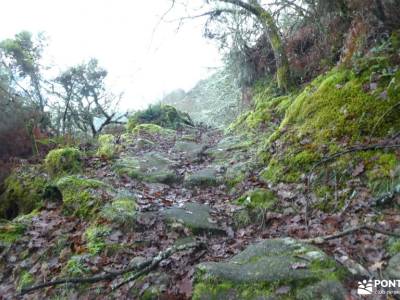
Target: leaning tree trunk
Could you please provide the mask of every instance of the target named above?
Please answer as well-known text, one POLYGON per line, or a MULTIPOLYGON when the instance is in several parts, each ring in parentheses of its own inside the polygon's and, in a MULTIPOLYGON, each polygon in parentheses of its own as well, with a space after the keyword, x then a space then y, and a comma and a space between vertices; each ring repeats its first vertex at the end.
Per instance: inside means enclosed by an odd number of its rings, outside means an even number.
POLYGON ((281 90, 286 91, 289 89, 291 81, 290 78, 290 70, 288 61, 286 53, 281 37, 279 30, 272 15, 265 9, 256 1, 252 0, 251 3, 244 2, 241 0, 219 0, 219 1, 232 4, 240 7, 244 9, 252 14, 260 21, 264 28, 267 34, 270 43, 273 50, 276 63, 276 75, 278 86, 281 90))
POLYGON ((262 8, 260 7, 261 10, 259 19, 261 20, 264 27, 267 33, 268 38, 273 50, 276 63, 276 75, 278 87, 284 91, 287 91, 290 85, 290 72, 289 65, 286 53, 279 31, 273 18, 271 14, 262 8))

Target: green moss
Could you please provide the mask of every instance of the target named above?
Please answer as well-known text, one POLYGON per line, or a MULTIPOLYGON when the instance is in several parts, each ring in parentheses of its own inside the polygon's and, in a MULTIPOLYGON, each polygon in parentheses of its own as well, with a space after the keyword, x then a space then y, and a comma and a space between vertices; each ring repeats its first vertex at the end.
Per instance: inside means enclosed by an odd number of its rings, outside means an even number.
POLYGON ((22 237, 26 229, 26 227, 24 224, 15 222, 3 222, 1 223, 0 224, 0 244, 4 245, 8 245, 13 243, 22 237))
POLYGON ((85 232, 84 236, 86 241, 86 245, 88 250, 90 254, 94 255, 99 253, 106 247, 106 243, 104 239, 104 237, 108 236, 111 232, 111 228, 107 226, 103 225, 91 225, 85 232))
POLYGON ((47 155, 45 161, 45 165, 48 172, 52 177, 57 177, 68 174, 74 174, 79 173, 82 169, 82 161, 81 163, 82 156, 81 152, 77 149, 73 148, 61 148, 63 149, 58 149, 50 151, 47 155))
POLYGON ((85 261, 85 256, 78 255, 74 255, 69 259, 64 268, 63 273, 67 273, 65 274, 72 277, 83 276, 84 276, 90 273, 89 268, 86 266, 85 261))
POLYGON ((227 281, 218 282, 217 284, 214 280, 209 280, 197 284, 193 294, 193 300, 207 300, 232 299, 236 299, 249 300, 261 298, 272 295, 273 289, 270 284, 264 284, 260 283, 256 284, 239 284, 227 281))
POLYGON ((103 217, 111 222, 116 223, 123 226, 134 226, 136 221, 137 213, 137 205, 134 198, 130 197, 122 197, 116 199, 112 202, 106 205, 102 210, 101 214, 103 217))
POLYGON ((109 187, 100 181, 73 175, 60 178, 56 184, 62 195, 64 206, 64 211, 68 214, 73 214, 80 217, 93 217, 100 206, 105 195, 103 192, 109 187))
POLYGON ((27 271, 22 271, 19 278, 18 283, 18 288, 16 288, 20 291, 24 288, 26 288, 32 285, 35 281, 35 279, 33 275, 27 271))
POLYGON ((252 219, 248 210, 246 209, 242 209, 234 213, 233 218, 234 224, 236 228, 240 228, 245 227, 249 225, 254 224, 254 219, 252 219))
MULTIPOLYGON (((262 179, 271 183, 284 182, 299 182, 304 174, 307 174, 313 165, 325 156, 333 154, 342 150, 341 144, 344 139, 350 145, 363 142, 370 137, 380 137, 387 136, 400 129, 400 119, 396 117, 400 108, 395 106, 399 100, 399 92, 390 92, 400 86, 400 75, 388 73, 389 79, 382 75, 377 88, 370 90, 369 85, 373 72, 380 72, 387 64, 387 59, 382 59, 380 69, 376 70, 371 60, 359 75, 349 70, 336 68, 327 74, 318 77, 310 84, 294 99, 281 102, 286 113, 278 129, 270 135, 265 137, 265 141, 258 153, 258 160, 268 164, 261 174, 262 179), (281 147, 270 156, 268 148, 275 144, 281 147), (379 97, 387 89, 388 98, 384 100, 379 97)), ((335 171, 342 173, 340 179, 345 182, 344 174, 349 177, 352 173, 348 169, 355 160, 366 165, 365 172, 367 181, 371 183, 376 180, 381 182, 382 177, 389 179, 393 174, 399 159, 392 153, 379 153, 376 158, 369 157, 364 159, 358 154, 345 158, 341 158, 325 165, 326 168, 334 164, 335 171)), ((320 173, 325 170, 315 170, 320 173)))
POLYGON ((268 165, 260 174, 261 179, 267 182, 277 183, 278 182, 282 180, 283 180, 284 172, 284 168, 275 157, 271 159, 268 165))
POLYGON ((5 181, 5 192, 1 195, 0 202, 0 217, 10 219, 14 218, 19 214, 27 214, 37 208, 42 207, 44 191, 48 182, 46 176, 41 170, 40 166, 30 165, 32 166, 27 165, 14 170, 10 176, 5 181))
POLYGON ((278 98, 272 89, 267 87, 263 89, 259 84, 253 90, 253 100, 255 105, 253 109, 243 114, 233 123, 229 126, 228 131, 229 132, 249 133, 250 132, 259 134, 261 129, 263 135, 267 137, 272 133, 273 133, 293 99, 293 95, 278 96, 278 98))
POLYGON ((98 140, 99 146, 96 154, 101 157, 109 159, 114 157, 117 151, 117 148, 114 142, 114 136, 110 134, 103 134, 98 137, 98 140))
POLYGON ((366 92, 363 87, 364 83, 361 78, 355 76, 352 72, 338 69, 333 69, 321 82, 317 81, 313 83, 300 94, 289 108, 282 124, 297 126, 298 134, 303 135, 312 135, 315 141, 328 143, 333 139, 339 139, 345 137, 349 137, 354 141, 359 141, 362 137, 372 134, 379 136, 387 135, 393 128, 400 128, 400 121, 393 116, 381 122, 378 128, 374 128, 383 114, 395 104, 397 100, 393 99, 387 99, 390 101, 381 101, 377 99, 378 95, 383 91, 379 87, 376 91, 366 92))
POLYGON ((132 133, 136 135, 158 135, 166 137, 170 137, 175 135, 175 131, 171 130, 172 129, 167 129, 154 124, 142 124, 138 125, 132 129, 132 133))
MULTIPOLYGON (((294 299, 304 299, 296 297, 299 294, 304 294, 304 290, 309 290, 314 283, 330 282, 337 283, 344 279, 348 274, 344 268, 338 267, 334 261, 330 259, 324 260, 314 260, 310 266, 311 271, 315 274, 315 278, 295 281, 288 281, 282 280, 274 282, 257 282, 241 283, 218 279, 211 276, 202 277, 200 280, 197 273, 197 282, 195 282, 195 287, 193 295, 193 299, 202 300, 217 300, 225 298, 248 300, 262 298, 275 295, 274 293, 280 286, 289 286, 290 288, 287 294, 280 295, 279 299, 285 300, 294 299), (326 270, 332 270, 329 272, 326 270)), ((306 299, 315 299, 314 291, 309 292, 311 298, 306 299)))
POLYGON ((259 208, 272 209, 276 204, 278 200, 274 193, 271 191, 266 189, 260 188, 256 188, 258 189, 251 190, 247 192, 235 201, 239 204, 251 209, 255 208, 259 208))
POLYGON ((393 256, 399 253, 400 253, 400 239, 398 239, 389 243, 388 251, 391 256, 393 256))

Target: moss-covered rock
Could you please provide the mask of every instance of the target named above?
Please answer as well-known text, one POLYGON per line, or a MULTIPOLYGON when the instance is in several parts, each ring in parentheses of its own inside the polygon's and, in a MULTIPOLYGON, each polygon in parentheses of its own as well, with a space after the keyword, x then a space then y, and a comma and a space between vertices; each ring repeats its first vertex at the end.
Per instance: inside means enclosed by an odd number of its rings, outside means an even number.
POLYGON ((251 209, 258 208, 273 209, 275 205, 276 205, 278 200, 276 196, 272 191, 262 188, 256 188, 245 193, 240 197, 236 200, 237 203, 251 209))
POLYGON ((163 104, 158 104, 149 106, 146 110, 136 112, 129 118, 127 126, 128 130, 131 131, 138 125, 143 124, 155 124, 165 128, 178 129, 187 126, 193 126, 193 123, 188 114, 179 111, 172 106, 163 104))
POLYGON ((108 200, 112 197, 109 186, 100 181, 75 175, 70 175, 59 179, 56 183, 57 188, 61 191, 64 207, 64 211, 68 214, 73 214, 77 216, 89 218, 95 216, 100 207, 108 200))
POLYGON ((232 163, 227 164, 226 167, 226 171, 224 176, 224 180, 228 186, 232 188, 236 186, 238 184, 244 181, 247 176, 248 176, 250 171, 255 169, 255 167, 254 162, 250 160, 236 161, 232 161, 232 163))
POLYGON ((60 149, 56 149, 49 152, 46 157, 45 162, 45 166, 49 174, 53 177, 57 177, 69 174, 76 174, 82 171, 82 153, 78 149, 74 148, 62 148, 60 149))
POLYGON ((296 300, 312 300, 316 299, 331 300, 339 300, 346 299, 346 292, 342 285, 338 281, 332 280, 323 280, 299 290, 296 294, 296 300))
POLYGON ((8 219, 11 219, 20 214, 27 214, 39 207, 43 204, 43 200, 44 192, 48 183, 47 175, 42 170, 41 166, 33 165, 26 165, 15 169, 9 177, 5 181, 5 191, 0 197, 0 217, 8 219))
POLYGON ((243 209, 236 212, 233 217, 235 225, 238 227, 246 226, 250 224, 259 223, 263 222, 267 211, 272 211, 275 209, 278 199, 275 194, 271 191, 263 188, 256 188, 245 193, 234 202, 239 205, 243 206, 243 209))
POLYGON ((173 153, 180 154, 187 160, 191 162, 195 162, 200 160, 201 159, 201 155, 205 149, 206 145, 197 143, 192 141, 184 141, 180 140, 182 141, 177 141, 172 149, 173 153))
POLYGON ((134 135, 139 136, 153 136, 166 138, 170 138, 174 137, 176 133, 175 131, 170 129, 164 128, 155 124, 140 124, 135 127, 131 131, 134 135))
POLYGON ((231 156, 233 151, 238 150, 245 150, 252 146, 252 141, 245 137, 230 135, 232 136, 227 136, 220 140, 215 146, 211 147, 205 151, 205 154, 216 160, 225 160, 231 156))
POLYGON ((111 203, 106 204, 103 208, 101 212, 101 216, 113 223, 119 224, 120 226, 127 227, 131 227, 135 225, 137 216, 137 205, 134 197, 130 195, 120 195, 115 198, 111 203))
POLYGON ((116 162, 113 166, 113 170, 119 175, 126 175, 147 182, 156 182, 170 184, 179 181, 179 178, 174 170, 176 162, 167 158, 164 154, 157 152, 151 152, 143 155, 142 156, 124 157, 116 161, 116 162))
POLYGON ((301 299, 304 289, 309 288, 309 292, 312 298, 305 299, 318 299, 321 290, 313 286, 328 281, 343 293, 336 294, 326 291, 327 296, 333 297, 325 299, 345 299, 340 281, 344 274, 344 270, 323 252, 317 248, 300 242, 290 238, 265 240, 249 247, 226 262, 210 262, 201 264, 197 266, 193 299, 220 299, 224 298, 235 299, 265 299, 272 297, 271 299, 301 299), (282 286, 290 286, 288 293, 284 295, 274 292, 282 286))
POLYGON ((117 151, 117 147, 115 143, 115 139, 113 135, 109 134, 103 134, 98 137, 98 145, 99 143, 98 149, 96 153, 99 156, 108 159, 113 158, 116 154, 117 151))
POLYGON ((210 208, 205 205, 194 203, 187 203, 182 207, 173 207, 165 210, 161 212, 162 217, 169 223, 179 223, 188 228, 195 234, 201 234, 205 233, 216 234, 225 234, 225 231, 220 228, 214 221, 213 223, 210 213, 210 208))
POLYGON ((221 181, 218 177, 218 173, 216 169, 212 167, 208 167, 210 168, 206 168, 195 171, 194 172, 190 174, 186 174, 184 180, 184 185, 187 187, 201 187, 214 186, 218 185, 221 181))

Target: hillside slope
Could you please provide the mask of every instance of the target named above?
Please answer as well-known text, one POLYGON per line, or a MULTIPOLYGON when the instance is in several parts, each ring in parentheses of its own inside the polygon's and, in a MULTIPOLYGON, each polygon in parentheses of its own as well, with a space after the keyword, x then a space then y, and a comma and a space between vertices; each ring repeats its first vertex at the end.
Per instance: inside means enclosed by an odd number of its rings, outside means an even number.
POLYGON ((400 141, 400 88, 399 49, 394 35, 385 45, 349 66, 337 66, 305 86, 286 95, 278 94, 273 82, 260 81, 253 88, 253 107, 239 117, 224 131, 194 126, 186 114, 179 113, 171 106, 159 105, 157 113, 151 108, 132 117, 126 133, 118 136, 102 135, 89 151, 72 146, 51 151, 43 162, 35 164, 23 163, 6 181, 6 191, 1 197, 1 214, 5 218, 0 225, 1 269, 0 294, 10 300, 22 293, 25 299, 63 298, 200 299, 357 299, 357 280, 368 277, 396 279, 400 276, 398 266, 400 247, 399 189, 400 141))

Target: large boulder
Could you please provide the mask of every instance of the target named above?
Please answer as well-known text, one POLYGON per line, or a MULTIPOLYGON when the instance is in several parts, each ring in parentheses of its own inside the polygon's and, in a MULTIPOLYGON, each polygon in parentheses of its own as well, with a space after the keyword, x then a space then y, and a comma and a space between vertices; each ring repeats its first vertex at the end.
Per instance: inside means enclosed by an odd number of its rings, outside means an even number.
POLYGON ((152 152, 141 155, 143 156, 124 157, 117 160, 113 167, 114 171, 121 176, 124 175, 147 182, 154 182, 170 184, 179 181, 179 178, 174 170, 176 162, 167 158, 164 154, 157 152, 152 152))
POLYGON ((197 266, 193 299, 299 299, 303 300, 312 299, 345 299, 345 293, 340 281, 344 274, 344 270, 323 252, 317 248, 290 238, 264 240, 248 247, 242 252, 225 262, 207 262, 197 266))

